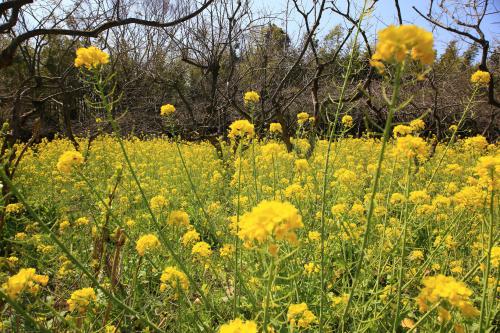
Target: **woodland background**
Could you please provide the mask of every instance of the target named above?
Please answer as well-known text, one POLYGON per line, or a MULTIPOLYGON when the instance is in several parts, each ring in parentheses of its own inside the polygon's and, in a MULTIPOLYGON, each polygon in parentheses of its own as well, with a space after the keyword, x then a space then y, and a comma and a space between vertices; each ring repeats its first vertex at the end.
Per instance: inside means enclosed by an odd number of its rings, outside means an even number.
MULTIPOLYGON (((283 11, 275 13, 257 9, 250 1, 212 0, 199 1, 133 0, 110 0, 48 1, 11 0, 0 2, 0 121, 9 123, 8 135, 11 143, 18 141, 35 142, 58 135, 73 139, 77 136, 92 137, 111 130, 109 125, 98 120, 105 115, 88 108, 85 99, 93 100, 92 91, 81 82, 73 63, 77 47, 94 45, 111 54, 111 65, 106 69, 115 73, 116 95, 122 96, 113 110, 124 135, 150 136, 171 133, 159 116, 160 105, 172 103, 178 108, 173 120, 174 132, 187 140, 213 139, 227 134, 228 125, 235 119, 253 119, 258 133, 265 133, 271 121, 283 124, 283 140, 289 147, 296 128, 296 113, 307 112, 317 119, 309 130, 321 137, 333 113, 349 53, 355 47, 354 68, 343 110, 353 116, 355 125, 349 134, 359 136, 366 132, 378 133, 385 122, 387 110, 382 96, 385 79, 369 66, 369 59, 374 50, 376 36, 369 23, 374 17, 364 18, 357 45, 353 45, 353 33, 358 23, 363 1, 282 1, 283 11), (248 90, 256 90, 262 98, 251 114, 244 106, 242 96, 248 90), (337 17, 338 25, 325 21, 325 15, 337 17), (291 19, 297 27, 289 30, 291 19)), ((450 125, 458 122, 471 91, 470 74, 479 68, 492 74, 490 85, 480 91, 477 101, 460 132, 461 136, 481 134, 495 141, 499 132, 498 114, 500 109, 498 79, 500 72, 500 47, 497 39, 484 33, 484 18, 499 15, 498 1, 473 0, 435 1, 419 1, 413 10, 436 31, 446 31, 452 38, 439 54, 434 66, 422 77, 423 68, 414 67, 404 79, 403 98, 414 96, 406 108, 396 115, 396 123, 422 117, 427 125, 425 135, 445 139, 450 125)), ((386 24, 407 23, 397 0, 390 3, 397 20, 386 24)), ((379 1, 367 1, 367 7, 372 9, 379 5, 379 1)))

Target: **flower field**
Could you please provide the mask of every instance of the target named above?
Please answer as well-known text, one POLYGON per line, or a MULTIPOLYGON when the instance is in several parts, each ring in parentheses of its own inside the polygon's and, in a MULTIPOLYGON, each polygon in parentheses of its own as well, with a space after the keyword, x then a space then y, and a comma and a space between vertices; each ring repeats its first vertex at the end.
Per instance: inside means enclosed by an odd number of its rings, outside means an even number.
MULTIPOLYGON (((160 139, 145 141, 130 139, 123 142, 135 176, 131 172, 115 138, 104 136, 97 139, 85 153, 87 159, 72 164, 72 173, 58 171, 58 158, 73 147, 64 138, 42 143, 27 151, 14 182, 27 202, 7 206, 8 249, 16 254, 2 260, 3 292, 13 297, 39 326, 51 330, 120 331, 161 330, 170 332, 216 330, 223 324, 239 325, 242 333, 261 329, 264 321, 273 332, 318 331, 320 315, 325 332, 344 326, 344 330, 391 330, 392 325, 408 330, 420 321, 421 331, 450 330, 463 331, 476 329, 481 306, 486 307, 486 316, 494 316, 499 273, 500 247, 492 248, 488 279, 484 290, 485 258, 490 240, 492 213, 498 213, 498 202, 491 189, 498 189, 498 147, 480 136, 458 141, 452 146, 438 145, 433 156, 428 158, 430 145, 416 136, 391 140, 382 164, 379 190, 375 196, 370 227, 367 223, 371 185, 381 141, 368 138, 346 138, 332 145, 325 175, 328 141, 318 141, 313 156, 306 160, 303 154, 310 142, 298 138, 296 151, 288 153, 282 144, 271 139, 246 145, 237 152, 224 144, 222 160, 209 143, 176 142, 160 139), (110 300, 105 292, 115 295, 121 305, 110 300), (356 270, 363 252, 363 264, 356 270), (480 304, 486 289, 485 304, 480 304)), ((23 327, 22 317, 13 310, 2 311, 3 329, 17 331, 23 327)), ((220 332, 241 332, 228 327, 220 327, 220 332)))
MULTIPOLYGON (((392 85, 384 133, 367 133, 357 138, 347 135, 354 121, 340 102, 324 136, 312 131, 316 118, 307 112, 297 113, 289 143, 284 140, 287 123, 281 120, 258 127, 253 122, 260 94, 251 90, 242 95, 250 119, 235 120, 217 142, 188 142, 175 135, 145 139, 121 136, 112 110, 115 103, 113 75, 103 70, 110 56, 95 47, 78 49, 74 65, 81 68, 82 80, 94 89, 95 99, 88 104, 105 113, 113 132, 92 138, 67 139, 58 137, 29 146, 18 142, 7 150, 15 166, 1 168, 5 217, 1 222, 3 256, 0 261, 0 330, 11 332, 31 331, 60 332, 207 332, 233 333, 282 332, 495 332, 499 324, 500 248, 498 244, 498 195, 500 176, 500 146, 480 135, 458 138, 466 114, 472 109, 475 95, 490 81, 490 74, 479 70, 471 78, 473 92, 459 121, 448 129, 444 141, 424 136, 426 115, 403 124, 392 124, 393 113, 400 112, 410 101, 400 103, 398 96, 406 63, 413 61, 429 67, 435 57, 432 34, 415 26, 390 26, 380 32, 377 50, 370 62, 392 85)), ((175 105, 166 103, 158 111, 173 134, 175 105)))

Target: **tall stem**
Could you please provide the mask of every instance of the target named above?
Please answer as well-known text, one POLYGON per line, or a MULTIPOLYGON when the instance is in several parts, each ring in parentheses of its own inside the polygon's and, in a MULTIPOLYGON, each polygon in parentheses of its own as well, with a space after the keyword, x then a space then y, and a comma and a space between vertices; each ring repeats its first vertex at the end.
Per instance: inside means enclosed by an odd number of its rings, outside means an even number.
POLYGON ((411 159, 408 159, 407 171, 406 175, 405 204, 405 212, 404 217, 403 232, 401 248, 400 261, 400 265, 398 275, 397 299, 396 312, 393 324, 393 333, 396 333, 398 320, 401 308, 401 293, 402 287, 403 271, 404 263, 407 232, 408 219, 408 202, 410 183, 411 159))
POLYGON ((363 20, 367 3, 367 0, 365 0, 363 6, 359 19, 357 23, 357 27, 353 42, 354 44, 351 50, 348 63, 339 97, 339 101, 337 107, 333 124, 329 123, 328 136, 328 145, 325 162, 322 189, 322 193, 320 229, 321 236, 320 261, 320 298, 319 321, 319 333, 323 332, 323 309, 325 301, 325 294, 324 290, 325 282, 325 222, 326 200, 326 190, 328 181, 328 177, 330 157, 332 143, 340 112, 343 106, 343 101, 352 69, 354 54, 356 49, 356 45, 361 28, 361 24, 363 20))
POLYGON ((484 330, 484 317, 486 312, 487 302, 486 303, 488 292, 488 280, 491 267, 491 251, 493 246, 493 242, 494 218, 494 195, 495 191, 494 186, 494 170, 491 170, 491 178, 492 186, 490 198, 490 206, 489 208, 490 212, 490 216, 488 238, 488 243, 486 269, 484 273, 483 280, 483 293, 481 302, 480 323, 479 332, 482 333, 484 330))
POLYGON ((368 243, 369 236, 371 232, 373 212, 376 193, 377 193, 386 146, 390 136, 392 121, 394 113, 396 109, 399 98, 401 75, 403 71, 404 64, 397 64, 396 73, 392 98, 389 107, 389 111, 384 130, 383 138, 380 151, 375 175, 371 192, 367 217, 367 223, 365 232, 363 236, 363 240, 359 259, 356 265, 353 277, 353 282, 347 303, 341 319, 341 326, 344 327, 345 320, 349 312, 353 296, 359 282, 359 274, 364 261, 365 253, 368 243))

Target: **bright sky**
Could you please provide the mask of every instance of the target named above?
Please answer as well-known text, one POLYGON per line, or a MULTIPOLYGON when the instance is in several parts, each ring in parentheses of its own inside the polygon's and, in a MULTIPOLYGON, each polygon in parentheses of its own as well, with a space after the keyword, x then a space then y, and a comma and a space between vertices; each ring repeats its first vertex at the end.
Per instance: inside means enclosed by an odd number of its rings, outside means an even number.
MULTIPOLYGON (((394 0, 381 0, 376 4, 375 11, 367 20, 365 26, 374 39, 377 30, 381 29, 390 24, 397 24, 397 13, 394 4, 394 0)), ((415 24, 431 30, 433 26, 423 19, 413 10, 412 6, 414 6, 426 15, 429 1, 417 0, 399 0, 404 24, 415 24)), ((497 45, 500 41, 500 13, 486 16, 482 24, 483 31, 490 40, 490 45, 497 45)), ((263 10, 273 13, 285 13, 287 6, 287 0, 252 0, 252 7, 256 10, 263 10)), ((433 31, 435 38, 435 47, 439 54, 445 47, 450 40, 459 38, 442 29, 438 28, 433 31)), ((341 22, 337 15, 332 13, 327 12, 320 25, 319 35, 321 36, 325 34, 337 24, 341 22)), ((292 39, 296 38, 300 38, 297 34, 300 18, 296 14, 291 16, 291 22, 288 28, 289 33, 292 39)), ((500 11, 500 1, 492 0, 491 3, 490 11, 500 11)), ((354 5, 360 9, 363 3, 363 0, 351 0, 354 5)), ((312 0, 302 0, 302 2, 311 6, 312 0)), ((293 12, 293 4, 290 0, 289 8, 289 12, 293 12)), ((279 26, 284 27, 284 22, 276 22, 279 26)), ((468 45, 462 44, 458 44, 465 48, 468 45)), ((342 1, 337 1, 337 3, 342 3, 342 1)))

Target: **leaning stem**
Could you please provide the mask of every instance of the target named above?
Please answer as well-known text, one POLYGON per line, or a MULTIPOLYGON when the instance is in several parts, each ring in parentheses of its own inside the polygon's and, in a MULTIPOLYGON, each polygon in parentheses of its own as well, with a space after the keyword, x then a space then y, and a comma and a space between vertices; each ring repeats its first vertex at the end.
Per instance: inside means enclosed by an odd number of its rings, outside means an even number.
POLYGON ((269 271, 269 275, 266 288, 266 296, 264 312, 264 318, 263 327, 264 333, 267 333, 268 331, 269 311, 269 307, 271 292, 272 283, 274 278, 275 263, 275 259, 272 255, 269 271))
POLYGON ((354 46, 351 50, 341 90, 340 89, 339 100, 336 110, 333 124, 329 123, 328 136, 328 144, 325 162, 322 189, 321 216, 320 225, 321 242, 320 253, 320 298, 319 321, 319 332, 323 333, 323 309, 325 301, 325 294, 324 290, 325 282, 325 243, 326 239, 325 234, 325 222, 326 200, 326 191, 328 180, 329 165, 332 143, 340 112, 343 106, 343 101, 348 85, 353 64, 354 54, 356 49, 356 45, 365 13, 367 2, 367 0, 364 0, 363 7, 359 19, 357 23, 357 27, 353 42, 354 46))
MULTIPOLYGON (((491 252, 493 245, 494 216, 494 195, 495 191, 492 187, 490 198, 490 205, 489 209, 490 211, 490 215, 488 239, 488 243, 486 269, 484 273, 483 280, 483 293, 481 302, 480 323, 479 332, 482 333, 484 328, 483 329, 484 321, 484 317, 486 313, 488 289, 488 279, 491 267, 491 252)), ((492 169, 491 174, 492 180, 492 184, 494 184, 494 172, 492 169)))
POLYGON ((389 139, 393 117, 399 97, 400 86, 401 82, 401 77, 404 67, 404 63, 402 64, 398 64, 395 77, 393 95, 389 107, 388 115, 384 130, 383 139, 381 145, 381 149, 379 154, 377 166, 371 192, 369 206, 367 216, 367 223, 365 232, 363 236, 363 240, 359 259, 356 265, 353 277, 353 282, 347 303, 341 319, 341 326, 343 327, 346 318, 349 312, 353 296, 359 282, 359 274, 364 261, 365 253, 368 244, 368 240, 371 229, 375 198, 377 192, 382 169, 382 164, 384 157, 386 146, 389 139))
POLYGON ((408 209, 408 200, 410 184, 410 179, 411 159, 408 159, 408 163, 406 177, 406 183, 405 196, 406 200, 405 205, 405 210, 403 230, 400 259, 400 265, 398 275, 397 299, 396 312, 393 324, 393 333, 396 333, 398 320, 400 313, 401 309, 401 292, 402 288, 403 268, 404 264, 406 241, 407 233, 408 215, 407 217, 408 209))

